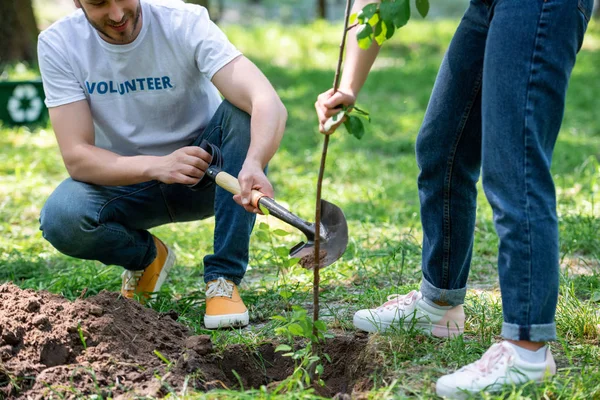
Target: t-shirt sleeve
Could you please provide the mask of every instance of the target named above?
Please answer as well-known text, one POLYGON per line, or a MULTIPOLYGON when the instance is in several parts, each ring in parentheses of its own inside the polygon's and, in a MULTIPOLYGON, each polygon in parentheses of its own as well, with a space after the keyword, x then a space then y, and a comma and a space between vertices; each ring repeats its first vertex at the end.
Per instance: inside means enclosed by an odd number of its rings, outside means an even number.
POLYGON ((186 39, 188 44, 193 46, 196 63, 200 72, 211 80, 215 73, 234 59, 242 54, 228 39, 223 31, 220 30, 210 19, 207 10, 202 7, 195 6, 192 20, 190 21, 186 39))
POLYGON ((41 35, 38 41, 38 61, 46 98, 45 103, 48 108, 55 107, 86 99, 85 92, 76 78, 70 65, 63 51, 61 51, 59 43, 52 43, 41 35))

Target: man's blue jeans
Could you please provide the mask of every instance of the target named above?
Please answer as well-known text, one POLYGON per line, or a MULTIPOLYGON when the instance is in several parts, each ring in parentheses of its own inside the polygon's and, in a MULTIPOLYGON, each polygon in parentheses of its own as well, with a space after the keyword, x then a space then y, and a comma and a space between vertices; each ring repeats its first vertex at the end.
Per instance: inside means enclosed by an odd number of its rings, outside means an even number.
POLYGON ((417 161, 421 171, 418 180, 423 230, 422 293, 428 299, 454 305, 463 304, 471 260, 476 211, 477 183, 481 172, 484 191, 493 209, 495 227, 500 240, 498 262, 504 319, 502 337, 513 340, 547 341, 556 339, 555 316, 559 282, 558 235, 555 189, 550 171, 552 154, 562 120, 568 81, 590 17, 593 0, 472 0, 458 28, 442 63, 416 145, 417 161))
MULTIPOLYGON (((149 228, 173 222, 195 221, 215 215, 214 253, 204 257, 204 282, 223 277, 239 285, 245 273, 248 261, 249 239, 255 220, 255 214, 247 212, 233 201, 231 194, 211 183, 201 191, 194 191, 184 185, 151 181, 128 186, 100 186, 76 181, 69 178, 62 182, 49 198, 42 210, 40 220, 44 238, 62 253, 78 258, 98 260, 106 264, 120 265, 129 270, 142 270, 152 262, 156 255, 156 249, 149 228)), ((223 170, 237 177, 245 159, 250 142, 250 116, 224 100, 202 133, 192 145, 199 145, 203 138, 221 148, 224 160, 223 170)))

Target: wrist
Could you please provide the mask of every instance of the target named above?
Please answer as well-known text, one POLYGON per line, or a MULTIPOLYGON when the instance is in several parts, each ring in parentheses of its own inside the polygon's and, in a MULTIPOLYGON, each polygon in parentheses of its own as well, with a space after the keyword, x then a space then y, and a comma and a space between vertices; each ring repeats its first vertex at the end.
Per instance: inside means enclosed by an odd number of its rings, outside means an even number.
POLYGON ((358 90, 357 90, 350 85, 340 85, 340 88, 339 86, 338 91, 347 95, 351 97, 352 97, 355 101, 358 94, 358 90))
POLYGON ((157 166, 159 157, 151 156, 145 156, 142 160, 141 166, 142 166, 141 170, 141 174, 144 181, 156 180, 160 180, 159 177, 158 170, 157 166))
POLYGON ((248 155, 245 160, 243 164, 242 169, 258 169, 263 170, 266 166, 267 162, 262 160, 259 156, 248 155))

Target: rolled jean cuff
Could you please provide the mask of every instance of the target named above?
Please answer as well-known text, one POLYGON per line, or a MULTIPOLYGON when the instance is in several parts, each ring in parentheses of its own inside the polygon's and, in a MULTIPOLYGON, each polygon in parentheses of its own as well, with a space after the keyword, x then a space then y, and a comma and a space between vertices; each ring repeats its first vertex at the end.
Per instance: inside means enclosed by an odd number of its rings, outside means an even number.
POLYGON ((227 280, 232 282, 237 286, 241 285, 240 284, 242 279, 238 277, 233 277, 221 274, 215 273, 210 273, 212 274, 205 275, 204 278, 204 282, 207 283, 216 280, 221 277, 227 280))
POLYGON ((554 341, 557 339, 556 328, 556 323, 523 326, 504 322, 502 326, 501 336, 505 339, 510 340, 522 340, 536 342, 541 342, 554 341))
POLYGON ((455 289, 447 290, 449 289, 439 289, 429 282, 423 277, 420 290, 423 296, 427 299, 434 302, 439 302, 446 303, 451 306, 455 306, 463 304, 465 299, 467 288, 455 289))

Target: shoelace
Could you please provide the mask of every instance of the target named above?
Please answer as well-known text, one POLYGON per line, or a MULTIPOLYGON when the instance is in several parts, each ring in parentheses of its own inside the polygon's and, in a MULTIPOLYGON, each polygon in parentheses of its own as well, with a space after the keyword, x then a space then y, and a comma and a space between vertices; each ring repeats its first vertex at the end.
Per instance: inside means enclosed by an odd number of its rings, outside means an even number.
POLYGON ((492 372, 493 367, 503 358, 506 357, 508 362, 510 362, 512 355, 510 351, 502 344, 504 343, 500 343, 492 346, 489 350, 485 352, 481 359, 462 368, 462 370, 470 370, 476 373, 478 373, 484 376, 492 372))
POLYGON ((219 277, 216 281, 210 282, 206 291, 206 298, 217 297, 227 297, 231 298, 233 293, 233 287, 234 287, 233 283, 227 282, 223 277, 219 277))
POLYGON ((124 290, 127 291, 135 291, 139 283, 139 281, 144 272, 144 270, 138 271, 131 271, 127 270, 123 272, 124 284, 124 290))
POLYGON ((419 292, 415 291, 412 291, 405 295, 395 294, 390 295, 387 297, 388 301, 379 307, 377 308, 382 310, 385 309, 392 310, 396 308, 403 310, 419 298, 419 292))

